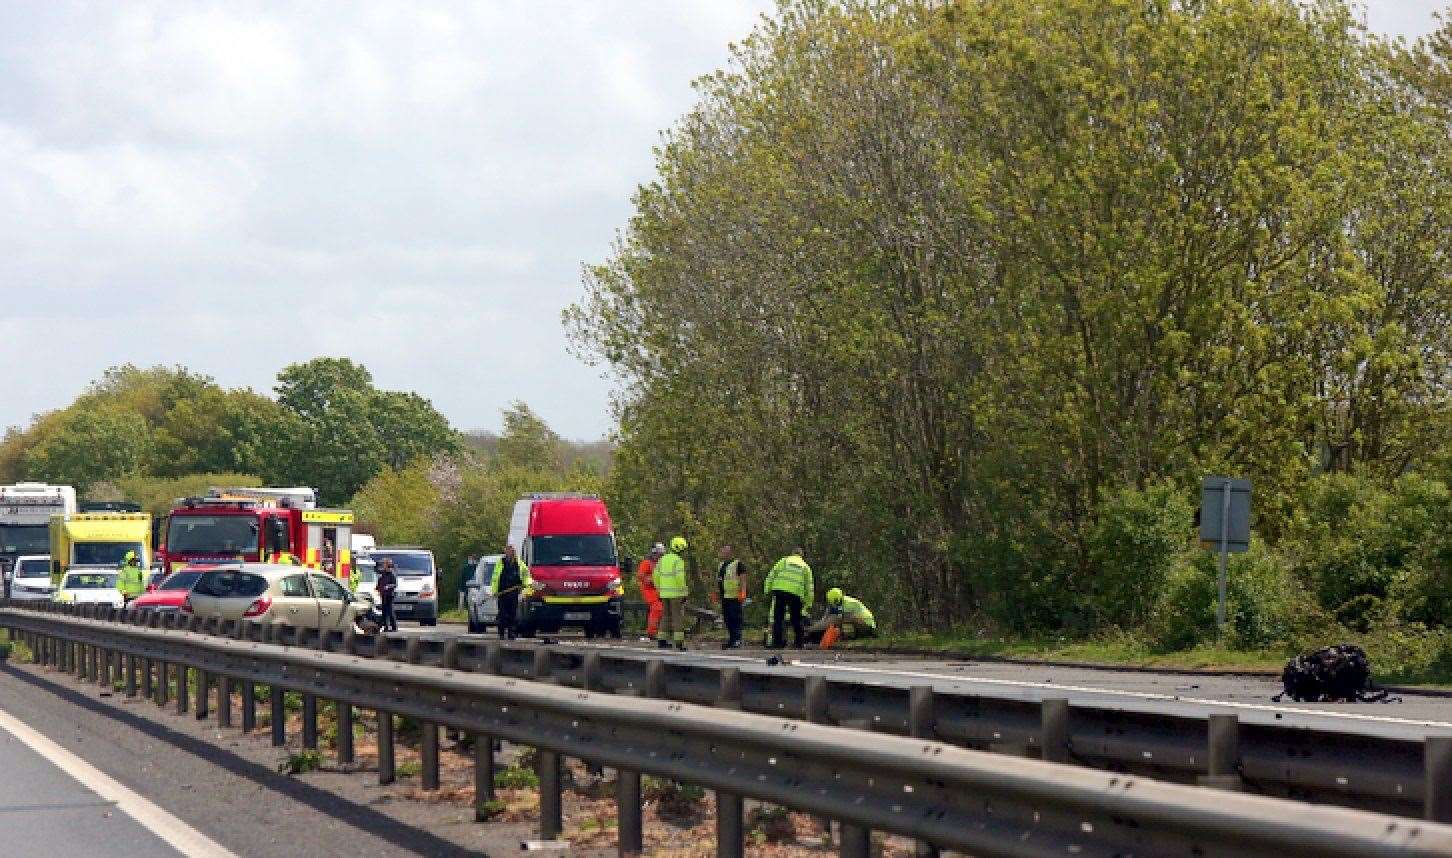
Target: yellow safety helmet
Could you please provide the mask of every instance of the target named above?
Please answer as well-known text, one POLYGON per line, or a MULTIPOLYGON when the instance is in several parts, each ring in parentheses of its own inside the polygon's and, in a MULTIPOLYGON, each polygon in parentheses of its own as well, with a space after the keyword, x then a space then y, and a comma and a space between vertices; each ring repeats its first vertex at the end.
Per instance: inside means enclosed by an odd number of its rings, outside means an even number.
POLYGON ((833 605, 841 604, 844 598, 844 592, 839 588, 833 587, 826 592, 826 600, 828 604, 833 605))
POLYGON ((672 539, 670 544, 672 552, 678 552, 685 551, 689 545, 683 536, 677 536, 672 539))

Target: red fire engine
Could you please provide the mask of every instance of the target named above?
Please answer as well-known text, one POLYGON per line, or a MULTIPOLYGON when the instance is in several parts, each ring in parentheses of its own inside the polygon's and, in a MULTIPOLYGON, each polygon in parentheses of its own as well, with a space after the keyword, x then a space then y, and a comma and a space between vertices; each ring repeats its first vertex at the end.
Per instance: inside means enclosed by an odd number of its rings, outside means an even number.
POLYGON ((211 489, 206 496, 180 499, 164 522, 159 555, 166 573, 194 564, 243 561, 254 562, 291 562, 346 579, 351 571, 350 541, 354 518, 352 511, 316 508, 316 494, 312 489, 240 488, 211 489))

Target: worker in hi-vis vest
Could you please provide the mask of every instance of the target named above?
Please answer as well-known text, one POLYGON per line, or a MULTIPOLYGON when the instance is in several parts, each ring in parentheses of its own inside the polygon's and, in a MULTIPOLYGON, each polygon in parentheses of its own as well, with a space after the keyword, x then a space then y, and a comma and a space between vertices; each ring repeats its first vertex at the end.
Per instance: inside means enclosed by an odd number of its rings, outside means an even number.
POLYGON ((658 647, 669 648, 673 645, 679 650, 685 650, 685 602, 689 592, 686 563, 681 554, 689 548, 687 542, 681 535, 671 539, 669 551, 657 561, 652 572, 654 587, 663 605, 663 610, 658 636, 658 647))
POLYGON ((786 616, 790 615, 794 636, 794 646, 799 649, 803 647, 805 638, 803 618, 804 611, 810 608, 813 602, 813 589, 812 570, 803 558, 801 548, 797 548, 793 553, 779 560, 772 568, 765 581, 764 593, 773 600, 771 648, 780 649, 785 647, 783 623, 786 616))

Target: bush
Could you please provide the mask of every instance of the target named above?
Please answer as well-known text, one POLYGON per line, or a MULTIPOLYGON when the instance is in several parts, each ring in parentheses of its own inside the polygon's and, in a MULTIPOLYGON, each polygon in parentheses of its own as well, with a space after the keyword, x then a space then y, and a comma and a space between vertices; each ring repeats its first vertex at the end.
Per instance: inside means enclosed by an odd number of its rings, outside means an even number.
POLYGON ((321 765, 321 756, 318 750, 304 750, 299 752, 291 754, 279 764, 279 772, 295 775, 318 770, 321 765))
MULTIPOLYGON (((1331 624, 1293 576, 1286 561, 1258 539, 1253 539, 1250 552, 1231 556, 1227 565, 1227 637, 1224 644, 1242 649, 1297 648, 1308 629, 1331 624)), ((1218 555, 1212 551, 1195 549, 1181 554, 1168 579, 1149 629, 1156 647, 1167 650, 1186 649, 1216 640, 1215 618, 1218 599, 1218 555)))
POLYGON ((1445 623, 1449 595, 1446 574, 1452 550, 1447 535, 1452 494, 1445 483, 1414 474, 1401 477, 1388 489, 1365 477, 1334 473, 1310 482, 1304 492, 1302 512, 1296 516, 1286 546, 1299 557, 1298 572, 1315 593, 1321 606, 1346 626, 1363 632, 1370 630, 1385 601, 1403 619, 1417 619, 1438 624, 1445 623))
POLYGON ((1088 554, 1094 576, 1090 604, 1096 626, 1139 627, 1147 620, 1163 592, 1177 558, 1185 551, 1192 532, 1193 510, 1184 493, 1169 485, 1159 484, 1141 491, 1130 486, 1110 495, 1099 506, 1097 519, 1088 536, 1088 554))
POLYGON ((496 771, 494 781, 496 788, 505 789, 539 789, 538 775, 533 769, 514 765, 496 771))

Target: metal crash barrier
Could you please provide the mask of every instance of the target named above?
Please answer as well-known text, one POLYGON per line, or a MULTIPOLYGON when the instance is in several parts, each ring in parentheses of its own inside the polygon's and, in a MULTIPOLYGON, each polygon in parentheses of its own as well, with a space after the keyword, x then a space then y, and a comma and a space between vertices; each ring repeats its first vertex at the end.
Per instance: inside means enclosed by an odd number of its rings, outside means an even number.
MULTIPOLYGON (((120 615, 105 608, 25 608, 0 606, 0 625, 25 642, 39 662, 103 684, 119 678, 128 696, 149 692, 164 705, 168 677, 197 677, 194 706, 199 717, 209 715, 210 689, 241 687, 243 730, 255 726, 256 685, 270 686, 274 743, 284 742, 283 691, 303 694, 303 744, 317 746, 316 700, 332 699, 350 724, 356 706, 379 714, 379 778, 390 782, 394 777, 392 715, 411 716, 423 723, 424 787, 438 786, 437 745, 440 726, 467 731, 476 738, 478 802, 491 798, 493 740, 502 739, 539 748, 541 837, 558 837, 562 826, 560 762, 565 755, 616 769, 621 853, 641 851, 640 775, 644 773, 716 790, 719 855, 743 854, 742 798, 752 798, 839 820, 843 855, 867 855, 873 829, 916 838, 927 846, 980 855, 1452 855, 1452 827, 1367 812, 1158 781, 1146 777, 958 748, 932 740, 826 725, 833 703, 820 682, 808 688, 799 713, 771 716, 739 710, 748 685, 739 670, 722 671, 713 706, 659 699, 671 683, 665 661, 649 660, 627 696, 607 690, 600 652, 584 653, 578 690, 554 682, 556 652, 536 645, 530 678, 503 675, 504 664, 517 658, 518 649, 493 643, 445 642, 435 664, 424 664, 425 641, 370 640, 349 634, 300 635, 292 628, 185 620, 185 628, 163 628, 160 616, 120 615)), ((934 732, 931 695, 910 693, 908 730, 934 732)), ((1055 703, 1042 718, 1056 755, 1073 728, 1061 718, 1068 708, 1055 703)), ((1451 799, 1446 781, 1434 784, 1428 802, 1439 809, 1451 799)), ((232 724, 230 693, 216 696, 219 725, 232 724)), ((176 705, 185 712, 188 683, 182 680, 176 705)), ((351 741, 337 749, 344 762, 352 761, 351 741)), ((1229 750, 1222 744, 1219 764, 1227 765, 1229 750)))

